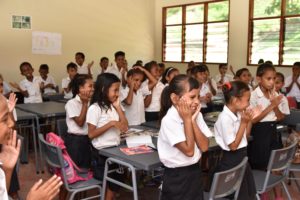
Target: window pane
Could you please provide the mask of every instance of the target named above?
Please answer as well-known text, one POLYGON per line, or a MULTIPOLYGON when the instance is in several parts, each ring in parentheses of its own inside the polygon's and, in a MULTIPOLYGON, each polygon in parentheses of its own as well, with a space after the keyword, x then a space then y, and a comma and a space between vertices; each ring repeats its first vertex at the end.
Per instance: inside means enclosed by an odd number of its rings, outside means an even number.
POLYGON ((203 4, 201 5, 197 5, 187 6, 186 9, 186 23, 196 23, 203 22, 204 14, 204 6, 203 4))
POLYGON ((293 65, 294 62, 299 61, 300 49, 300 31, 299 33, 300 27, 300 17, 296 18, 290 18, 286 19, 285 30, 284 50, 283 60, 283 64, 286 65, 293 65))
POLYGON ((269 19, 267 20, 260 20, 254 21, 253 26, 253 38, 252 47, 251 64, 257 64, 259 59, 269 60, 273 62, 273 64, 278 64, 279 48, 279 39, 280 23, 280 19, 269 19))
POLYGON ((166 23, 167 25, 174 24, 181 24, 182 22, 182 7, 175 7, 173 8, 167 8, 166 13, 166 23))
POLYGON ((182 47, 181 49, 182 35, 182 26, 172 26, 170 27, 166 27, 166 36, 165 55, 165 60, 168 61, 181 61, 182 47))
POLYGON ((286 0, 286 15, 295 15, 300 14, 300 0, 286 0))
POLYGON ((209 3, 208 6, 208 20, 209 22, 214 21, 224 21, 228 20, 229 9, 229 5, 228 1, 223 1, 225 2, 209 3))
POLYGON ((202 62, 203 48, 203 26, 202 24, 200 25, 187 25, 186 28, 186 33, 185 37, 186 41, 185 52, 185 62, 188 62, 192 60, 196 62, 202 62))
POLYGON ((207 43, 207 47, 206 62, 219 63, 226 63, 227 61, 227 57, 228 37, 228 23, 226 22, 224 23, 214 23, 208 24, 207 43))
POLYGON ((254 18, 263 17, 280 16, 281 14, 281 0, 254 0, 254 11, 253 16, 254 18))

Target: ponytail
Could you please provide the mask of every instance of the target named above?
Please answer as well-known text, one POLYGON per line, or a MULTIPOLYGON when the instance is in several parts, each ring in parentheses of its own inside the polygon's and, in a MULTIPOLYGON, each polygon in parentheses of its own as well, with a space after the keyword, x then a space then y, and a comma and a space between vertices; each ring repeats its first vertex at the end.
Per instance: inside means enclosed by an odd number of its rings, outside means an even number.
POLYGON ((160 107, 161 107, 159 115, 159 121, 161 122, 162 119, 166 114, 168 110, 172 105, 172 102, 170 96, 171 95, 170 91, 170 87, 168 86, 166 86, 163 90, 161 94, 161 96, 160 107))

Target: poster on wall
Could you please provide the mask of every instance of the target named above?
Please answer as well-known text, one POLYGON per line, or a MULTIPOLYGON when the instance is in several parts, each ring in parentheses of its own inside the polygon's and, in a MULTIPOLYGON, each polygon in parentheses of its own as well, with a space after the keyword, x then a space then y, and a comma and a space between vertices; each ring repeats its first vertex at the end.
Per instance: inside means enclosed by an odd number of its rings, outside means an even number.
POLYGON ((62 51, 61 49, 62 47, 62 35, 59 33, 42 32, 38 31, 33 31, 32 34, 32 53, 35 54, 54 55, 61 55, 62 51))
POLYGON ((15 29, 31 29, 31 17, 29 16, 24 16, 12 15, 12 28, 15 29))

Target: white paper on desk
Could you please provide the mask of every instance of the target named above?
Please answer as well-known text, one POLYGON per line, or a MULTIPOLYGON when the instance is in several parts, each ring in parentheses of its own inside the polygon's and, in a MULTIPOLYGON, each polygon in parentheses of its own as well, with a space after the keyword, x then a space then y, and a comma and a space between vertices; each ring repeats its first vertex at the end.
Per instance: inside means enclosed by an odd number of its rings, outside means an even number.
POLYGON ((152 142, 152 139, 150 135, 140 135, 138 136, 131 136, 126 138, 126 143, 129 148, 144 145, 154 148, 156 148, 152 142))

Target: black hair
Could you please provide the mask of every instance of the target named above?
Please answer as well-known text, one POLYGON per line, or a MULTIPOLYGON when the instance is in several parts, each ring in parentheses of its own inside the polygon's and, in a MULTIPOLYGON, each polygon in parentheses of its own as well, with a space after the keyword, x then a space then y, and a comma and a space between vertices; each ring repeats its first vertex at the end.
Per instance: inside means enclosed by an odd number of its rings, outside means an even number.
POLYGON ((245 83, 241 81, 231 81, 233 82, 229 82, 225 83, 222 87, 222 90, 224 95, 225 103, 227 104, 231 102, 232 97, 242 97, 245 91, 250 91, 250 90, 249 86, 245 83))
POLYGON ((237 70, 235 75, 236 77, 240 77, 244 72, 249 72, 249 69, 247 68, 242 68, 238 70, 237 70))
POLYGON ((137 65, 135 66, 143 66, 143 61, 141 60, 137 60, 135 64, 137 65))
POLYGON ((282 73, 278 72, 276 72, 276 77, 282 78, 281 79, 284 84, 285 79, 284 75, 282 73))
POLYGON ((228 63, 223 63, 219 64, 219 69, 220 69, 225 66, 226 68, 227 64, 228 63))
POLYGON ((112 102, 109 101, 108 96, 109 89, 112 85, 114 83, 121 82, 119 78, 115 75, 111 73, 104 73, 97 76, 97 81, 96 79, 94 93, 91 99, 91 104, 96 103, 98 103, 99 107, 107 111, 109 109, 112 102))
POLYGON ((144 67, 145 67, 146 70, 150 72, 153 66, 157 65, 157 62, 155 61, 151 61, 147 63, 146 63, 144 67))
POLYGON ((77 56, 81 56, 84 60, 85 58, 85 57, 84 53, 80 52, 78 52, 74 55, 77 56))
POLYGON ((269 70, 276 71, 273 65, 269 63, 266 62, 258 66, 256 74, 256 76, 261 77, 262 77, 265 72, 269 70))
POLYGON ((273 65, 273 62, 269 60, 265 62, 265 63, 273 65))
POLYGON ((137 68, 132 68, 134 69, 130 69, 127 73, 127 78, 136 74, 139 74, 144 76, 144 72, 137 68))
POLYGON ((196 79, 183 74, 180 74, 172 79, 169 85, 164 88, 161 95, 161 102, 160 117, 160 121, 166 114, 168 110, 172 105, 171 97, 170 97, 172 93, 174 93, 179 96, 181 96, 186 92, 188 92, 194 89, 198 89, 200 86, 199 87, 199 83, 196 79), (189 89, 188 90, 188 91, 185 90, 189 89))
POLYGON ((168 83, 167 82, 166 77, 167 77, 171 74, 176 71, 180 71, 176 68, 172 67, 168 67, 164 72, 162 76, 161 82, 164 84, 168 83))
POLYGON ((259 65, 264 63, 264 59, 259 59, 258 63, 259 65))
POLYGON ((39 70, 45 70, 49 71, 49 68, 47 64, 41 64, 39 70))
POLYGON ((293 65, 293 67, 299 67, 300 69, 300 62, 295 62, 293 65))
POLYGON ((125 57, 125 52, 121 51, 117 51, 114 55, 115 59, 117 59, 117 57, 121 56, 125 57))
POLYGON ((194 75, 195 75, 199 72, 204 72, 209 71, 207 66, 203 64, 199 64, 201 65, 197 65, 191 68, 191 74, 194 75))
POLYGON ((66 69, 67 67, 67 71, 68 70, 72 68, 77 70, 77 66, 74 62, 70 62, 69 64, 68 62, 66 69))
POLYGON ((73 98, 79 93, 79 88, 85 84, 87 79, 92 79, 92 77, 90 75, 86 74, 76 74, 74 78, 73 78, 69 84, 69 88, 73 89, 72 90, 73 98))
POLYGON ((157 65, 161 68, 165 68, 165 64, 164 63, 160 63, 157 65))
POLYGON ((103 62, 105 60, 110 60, 106 57, 102 57, 100 60, 100 62, 103 62))
POLYGON ((21 73, 22 71, 22 67, 27 65, 32 69, 33 69, 32 65, 28 62, 24 62, 20 64, 20 68, 19 66, 21 73))

